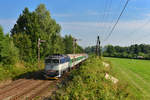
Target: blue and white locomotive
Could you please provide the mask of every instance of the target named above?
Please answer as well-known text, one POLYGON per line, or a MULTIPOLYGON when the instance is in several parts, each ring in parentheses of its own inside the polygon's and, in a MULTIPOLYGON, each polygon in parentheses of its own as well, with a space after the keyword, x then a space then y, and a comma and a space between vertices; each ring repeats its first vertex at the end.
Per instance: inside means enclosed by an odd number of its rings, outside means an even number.
POLYGON ((44 76, 48 79, 57 79, 65 72, 71 69, 78 64, 89 57, 88 56, 87 54, 69 54, 67 55, 55 55, 49 56, 45 58, 45 65, 44 76))

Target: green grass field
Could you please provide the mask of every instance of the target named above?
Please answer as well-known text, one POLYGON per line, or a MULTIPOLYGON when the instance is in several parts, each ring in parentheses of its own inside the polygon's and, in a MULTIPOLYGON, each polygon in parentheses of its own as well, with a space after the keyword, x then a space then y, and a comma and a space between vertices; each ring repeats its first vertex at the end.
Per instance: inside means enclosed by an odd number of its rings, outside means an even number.
POLYGON ((115 72, 115 77, 117 77, 120 81, 125 83, 128 84, 129 84, 129 90, 135 95, 137 100, 150 100, 150 61, 148 60, 141 60, 129 59, 113 58, 106 58, 104 59, 111 62, 112 69, 113 71, 111 72, 115 72))

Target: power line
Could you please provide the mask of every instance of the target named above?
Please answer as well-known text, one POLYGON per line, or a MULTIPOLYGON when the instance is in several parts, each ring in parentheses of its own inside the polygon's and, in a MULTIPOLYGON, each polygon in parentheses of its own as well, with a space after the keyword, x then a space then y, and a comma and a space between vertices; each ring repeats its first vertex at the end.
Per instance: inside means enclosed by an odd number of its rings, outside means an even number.
MULTIPOLYGON (((106 9, 105 14, 105 16, 104 17, 106 21, 107 19, 106 20, 107 16, 109 18, 111 8, 112 2, 112 0, 111 0, 108 2, 108 6, 107 4, 105 11, 106 9)), ((104 24, 105 24, 105 23, 104 22, 104 24)))
MULTIPOLYGON (((114 17, 116 16, 110 15, 113 16, 112 19, 111 18, 109 23, 111 24, 107 27, 108 31, 107 29, 106 33, 110 31, 108 30, 112 28, 110 27, 112 27, 115 20, 116 18, 114 17)), ((119 5, 121 5, 123 0, 120 0, 119 5)), ((110 6, 110 11, 113 11, 111 9, 113 8, 111 7, 110 6)), ((116 8, 120 10, 120 7, 118 7, 116 8)))
POLYGON ((104 28, 105 26, 104 21, 105 19, 106 13, 107 9, 106 11, 108 3, 107 0, 105 0, 105 3, 103 12, 101 24, 104 28))
POLYGON ((133 34, 132 35, 138 31, 145 27, 146 25, 150 23, 150 20, 147 21, 143 24, 138 27, 128 34, 131 34, 129 35, 133 34))
MULTIPOLYGON (((108 9, 107 9, 105 18, 108 18, 109 21, 110 12, 112 7, 111 8, 112 4, 112 0, 110 0, 109 4, 108 5, 108 9)), ((102 33, 105 33, 107 29, 106 28, 108 27, 106 27, 104 32, 102 33)), ((104 23, 104 27, 105 25, 107 23, 104 23)), ((104 21, 107 22, 107 19, 104 21)))
POLYGON ((101 39, 102 39, 104 33, 106 32, 107 28, 106 23, 105 23, 109 17, 110 16, 110 12, 112 7, 111 8, 112 4, 112 0, 104 0, 106 1, 105 4, 103 13, 102 17, 101 26, 105 28, 102 29, 104 29, 102 33, 100 34, 96 34, 99 35, 100 35, 101 39), (107 3, 107 1, 108 1, 108 2, 107 3))
POLYGON ((145 33, 147 34, 141 34, 144 36, 140 37, 136 38, 138 39, 132 40, 134 41, 138 41, 139 42, 146 37, 149 37, 150 35, 149 36, 150 33, 145 33))
MULTIPOLYGON (((143 24, 137 27, 125 36, 131 35, 130 36, 131 39, 132 37, 136 32, 140 32, 138 31, 140 30, 146 26, 148 24, 150 24, 150 19, 148 20, 143 24)), ((144 38, 145 37, 149 36, 149 33, 145 34, 146 35, 141 34, 144 36, 140 37, 139 37, 133 40, 133 39, 131 40, 135 41, 139 41, 139 40, 144 38)))
POLYGON ((119 16, 116 22, 112 28, 108 35, 104 41, 108 40, 108 39, 111 35, 119 21, 124 11, 128 4, 129 0, 127 0, 119 16))

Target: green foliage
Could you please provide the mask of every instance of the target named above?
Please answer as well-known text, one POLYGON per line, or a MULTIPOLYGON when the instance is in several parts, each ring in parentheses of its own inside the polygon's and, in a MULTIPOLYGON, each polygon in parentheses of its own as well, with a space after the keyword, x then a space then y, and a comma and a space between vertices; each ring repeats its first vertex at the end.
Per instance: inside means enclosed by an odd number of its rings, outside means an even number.
POLYGON ((54 100, 126 100, 131 99, 133 100, 134 96, 133 98, 128 90, 128 85, 119 83, 118 84, 114 84, 110 82, 111 81, 105 79, 105 74, 107 70, 106 70, 102 64, 101 60, 97 59, 98 58, 91 57, 82 65, 81 65, 79 69, 72 71, 68 78, 62 82, 59 86, 59 89, 53 95, 51 99, 54 100))
POLYGON ((31 57, 36 60, 37 56, 37 43, 39 38, 46 41, 46 43, 42 43, 41 46, 41 56, 43 57, 49 54, 56 53, 63 53, 62 49, 61 51, 60 49, 62 45, 61 46, 61 41, 57 41, 60 39, 60 29, 61 29, 60 25, 57 24, 55 20, 51 18, 49 11, 46 9, 44 4, 40 4, 36 9, 35 11, 31 12, 27 9, 29 8, 25 8, 23 12, 19 17, 16 23, 11 31, 15 45, 23 51, 20 51, 21 57, 21 58, 26 60, 27 58, 25 57, 28 56, 29 56, 30 59, 31 57), (23 39, 21 38, 25 38, 25 40, 21 41, 19 41, 23 39), (23 45, 23 47, 20 47, 20 45, 23 45), (26 56, 24 56, 25 54, 26 56), (25 48, 27 49, 24 49, 25 48))
POLYGON ((90 46, 85 48, 85 52, 89 54, 91 53, 95 53, 96 47, 97 46, 90 46))
POLYGON ((82 47, 77 44, 76 43, 76 47, 75 52, 78 53, 83 53, 84 51, 82 47))
MULTIPOLYGON (((89 54, 95 54, 96 50, 96 46, 89 46, 85 48, 84 51, 89 54)), ((100 47, 101 52, 102 52, 102 47, 100 47)), ((101 54, 102 53, 100 53, 100 54, 101 54)))
POLYGON ((30 40, 28 35, 24 34, 20 34, 16 35, 16 34, 12 37, 16 39, 14 39, 14 44, 16 44, 16 46, 19 50, 20 60, 26 61, 29 62, 27 61, 32 61, 32 47, 31 40, 30 40))
MULTIPOLYGON (((0 25, 0 52, 1 53, 3 42, 2 44, 4 37, 3 29, 0 25)), ((0 55, 0 63, 2 59, 1 54, 0 55)))
POLYGON ((132 45, 128 47, 124 47, 116 46, 109 45, 105 47, 105 51, 104 51, 103 55, 107 57, 113 57, 128 58, 137 58, 146 59, 150 59, 150 55, 149 57, 150 53, 150 45, 140 44, 141 45, 134 44, 136 45, 132 45))
POLYGON ((71 35, 67 36, 69 35, 65 35, 64 40, 65 50, 65 54, 72 54, 73 52, 73 37, 71 35))
MULTIPOLYGON (((72 36, 70 35, 65 35, 64 39, 65 53, 66 54, 70 54, 74 53, 74 47, 73 40, 74 40, 72 36)), ((75 53, 83 53, 84 49, 83 51, 83 48, 76 43, 75 46, 75 53)))
MULTIPOLYGON (((44 4, 40 4, 33 12, 30 12, 28 8, 25 8, 22 13, 18 18, 16 23, 11 31, 11 37, 8 35, 10 34, 4 35, 2 27, 0 25, 0 80, 13 79, 22 75, 30 72, 32 73, 35 71, 40 70, 42 69, 37 68, 37 62, 36 64, 38 46, 37 46, 39 38, 46 41, 40 44, 40 54, 43 59, 47 56, 51 54, 65 54, 72 53, 73 48, 72 45, 72 37, 70 34, 69 39, 61 37, 60 32, 61 28, 59 24, 57 24, 55 20, 51 18, 49 11, 46 8, 44 4), (18 68, 17 65, 18 63, 21 63, 18 68)), ((82 52, 82 48, 76 44, 77 46, 76 53, 82 52)))
POLYGON ((9 36, 9 34, 5 35, 4 34, 2 28, 0 28, 0 64, 5 65, 3 66, 7 66, 14 65, 18 60, 18 50, 14 45, 12 40, 9 36))
POLYGON ((32 64, 26 63, 23 65, 21 64, 18 66, 6 67, 8 68, 0 66, 0 81, 9 79, 13 79, 12 80, 17 78, 18 77, 19 77, 24 74, 31 72, 34 72, 42 69, 39 68, 35 66, 37 66, 37 64, 32 64), (27 67, 23 66, 27 64, 27 67), (31 66, 33 67, 28 67, 31 66))
POLYGON ((1 60, 3 65, 14 65, 18 60, 18 49, 14 46, 13 42, 9 37, 9 35, 5 36, 5 38, 3 40, 2 48, 0 54, 2 59, 1 60))
MULTIPOLYGON (((45 40, 45 42, 40 44, 40 52, 41 58, 46 58, 44 57, 52 54, 56 54, 73 53, 73 42, 72 44, 73 39, 71 35, 69 36, 65 36, 65 38, 61 37, 60 33, 61 27, 59 24, 57 24, 55 20, 51 18, 50 13, 46 8, 44 4, 40 4, 33 12, 30 12, 28 8, 25 8, 22 13, 19 17, 16 23, 11 31, 12 34, 11 35, 13 38, 14 43, 17 48, 19 48, 19 51, 20 59, 27 62, 33 62, 37 60, 37 53, 38 48, 37 43, 38 45, 38 39, 45 40)), ((83 50, 81 47, 76 44, 77 45, 76 52, 77 53, 79 53, 83 51, 83 50)))

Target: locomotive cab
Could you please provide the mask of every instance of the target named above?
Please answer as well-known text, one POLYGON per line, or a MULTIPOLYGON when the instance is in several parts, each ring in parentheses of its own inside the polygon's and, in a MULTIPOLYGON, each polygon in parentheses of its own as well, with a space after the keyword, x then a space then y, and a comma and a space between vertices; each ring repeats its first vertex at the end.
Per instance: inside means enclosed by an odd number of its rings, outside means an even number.
POLYGON ((69 67, 69 62, 70 58, 68 56, 62 55, 54 55, 47 57, 45 60, 45 71, 43 72, 45 72, 44 76, 48 79, 57 79, 59 76, 60 78, 64 70, 69 67))
POLYGON ((48 58, 46 59, 45 60, 45 77, 60 77, 59 74, 59 70, 58 66, 60 61, 58 60, 60 59, 56 59, 48 58))

